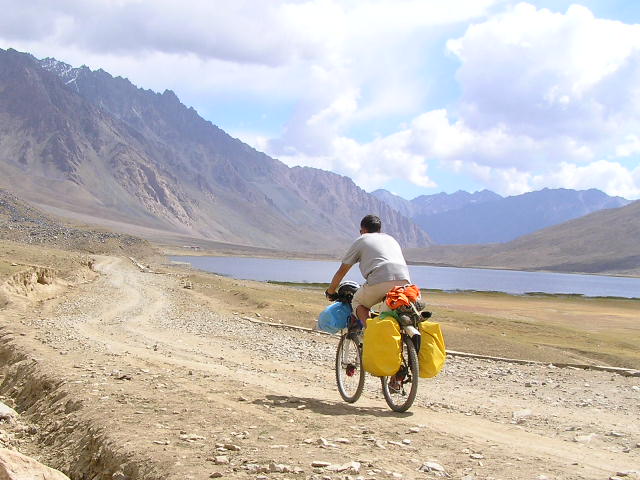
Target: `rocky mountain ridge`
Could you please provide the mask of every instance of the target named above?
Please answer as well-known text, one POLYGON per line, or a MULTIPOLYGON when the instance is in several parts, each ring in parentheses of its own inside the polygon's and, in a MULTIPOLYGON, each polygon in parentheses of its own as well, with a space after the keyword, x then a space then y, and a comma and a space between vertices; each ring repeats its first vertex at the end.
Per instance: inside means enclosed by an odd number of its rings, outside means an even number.
POLYGON ((596 189, 578 191, 569 189, 545 189, 514 196, 504 197, 487 190, 471 193, 460 191, 451 194, 441 193, 433 195, 421 196, 409 201, 380 190, 372 193, 377 197, 410 218, 430 234, 434 241, 439 244, 476 244, 508 242, 518 237, 592 213, 600 210, 625 206, 631 202, 621 197, 612 197, 596 189))
POLYGON ((488 190, 484 190, 471 193, 461 190, 459 190, 451 194, 443 192, 430 195, 421 195, 411 200, 407 200, 384 189, 379 189, 372 192, 373 195, 391 206, 407 217, 412 218, 422 215, 431 215, 458 209, 466 206, 470 204, 477 204, 495 200, 504 198, 496 193, 488 190))
POLYGON ((428 235, 412 222, 354 184, 350 179, 328 172, 305 168, 291 168, 232 137, 182 104, 174 93, 168 90, 161 94, 138 88, 127 80, 85 67, 75 68, 53 59, 39 61, 30 55, 8 50, 0 52, 0 135, 0 185, 39 205, 56 208, 67 213, 94 217, 97 223, 104 219, 130 225, 238 244, 302 251, 324 251, 328 248, 341 248, 357 234, 360 217, 368 213, 380 214, 388 232, 396 236, 403 246, 427 246, 430 242, 428 235))

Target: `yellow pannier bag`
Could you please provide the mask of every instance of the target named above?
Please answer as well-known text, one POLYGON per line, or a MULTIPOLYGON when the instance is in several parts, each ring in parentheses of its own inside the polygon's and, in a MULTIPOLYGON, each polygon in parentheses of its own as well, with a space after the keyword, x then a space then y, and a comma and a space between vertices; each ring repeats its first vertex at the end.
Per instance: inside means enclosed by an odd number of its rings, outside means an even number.
POLYGON ((390 376, 395 374, 399 369, 402 361, 401 357, 402 351, 400 328, 393 312, 384 312, 377 318, 368 319, 366 327, 364 331, 363 348, 363 368, 369 373, 376 376, 390 376))
POLYGON ((421 341, 420 350, 418 355, 419 363, 419 376, 423 378, 428 378, 435 377, 440 372, 444 365, 446 358, 445 342, 439 324, 434 322, 424 321, 419 324, 419 329, 421 336, 421 341))

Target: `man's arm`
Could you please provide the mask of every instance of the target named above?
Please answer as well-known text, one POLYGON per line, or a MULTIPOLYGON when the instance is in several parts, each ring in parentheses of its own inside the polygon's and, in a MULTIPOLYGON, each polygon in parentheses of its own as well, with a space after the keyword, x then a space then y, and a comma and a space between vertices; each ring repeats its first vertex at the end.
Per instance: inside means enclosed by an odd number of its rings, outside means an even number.
POLYGON ((335 293, 340 283, 352 266, 353 265, 342 263, 334 275, 330 285, 326 292, 326 293, 331 294, 335 293))

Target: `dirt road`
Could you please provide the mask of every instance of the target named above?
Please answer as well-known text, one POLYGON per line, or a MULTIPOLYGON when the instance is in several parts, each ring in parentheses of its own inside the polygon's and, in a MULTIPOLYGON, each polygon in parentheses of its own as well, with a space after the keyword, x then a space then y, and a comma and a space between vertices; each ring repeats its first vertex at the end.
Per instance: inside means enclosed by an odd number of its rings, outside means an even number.
POLYGON ((22 413, 22 431, 12 432, 20 449, 77 479, 208 478, 348 478, 577 479, 640 478, 640 442, 640 378, 608 373, 450 357, 443 373, 434 380, 421 380, 417 401, 408 414, 393 414, 381 398, 378 379, 369 378, 363 398, 353 406, 342 402, 336 390, 333 366, 337 337, 252 323, 198 292, 183 288, 179 275, 143 273, 125 258, 100 257, 94 267, 98 275, 91 281, 66 287, 39 286, 38 298, 10 304, 3 312, 0 346, 5 367, 1 394, 22 413))

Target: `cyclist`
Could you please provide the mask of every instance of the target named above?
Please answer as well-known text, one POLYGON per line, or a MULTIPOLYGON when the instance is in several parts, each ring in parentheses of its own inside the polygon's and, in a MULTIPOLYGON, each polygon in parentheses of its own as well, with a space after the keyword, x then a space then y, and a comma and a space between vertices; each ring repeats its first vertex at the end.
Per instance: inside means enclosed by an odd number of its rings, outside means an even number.
POLYGON ((361 272, 366 281, 364 285, 358 289, 353 298, 352 303, 353 310, 362 325, 366 327, 366 321, 369 316, 370 308, 383 300, 387 292, 394 286, 400 286, 410 283, 409 272, 399 244, 392 236, 382 232, 382 224, 380 218, 374 215, 367 215, 362 220, 360 226, 360 236, 351 246, 342 259, 342 263, 334 275, 330 285, 324 294, 331 300, 335 300, 337 296, 337 289, 341 281, 353 265, 358 263, 361 272))

